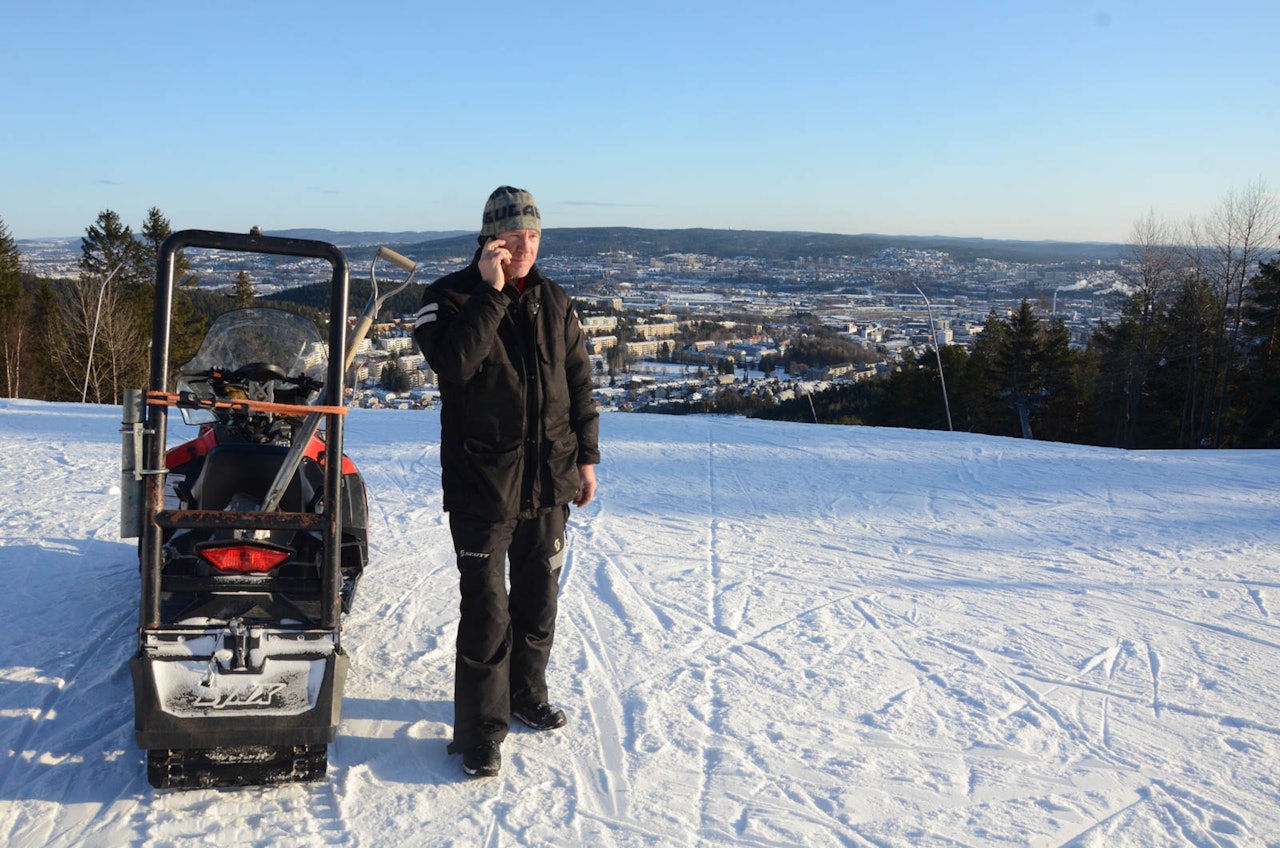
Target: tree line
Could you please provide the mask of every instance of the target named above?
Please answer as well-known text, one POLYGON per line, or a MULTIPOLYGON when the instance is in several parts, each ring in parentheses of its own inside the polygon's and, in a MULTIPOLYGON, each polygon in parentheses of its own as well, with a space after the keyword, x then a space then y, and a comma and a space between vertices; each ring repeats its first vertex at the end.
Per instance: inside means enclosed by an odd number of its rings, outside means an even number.
POLYGON ((1280 215, 1275 198, 1258 185, 1241 194, 1230 194, 1206 221, 1175 227, 1151 215, 1134 225, 1125 271, 1128 288, 1119 320, 1096 330, 1083 348, 1075 347, 1061 319, 1041 316, 1027 299, 1011 316, 989 314, 971 350, 947 345, 935 356, 906 356, 900 367, 885 377, 753 409, 751 414, 767 418, 936 429, 952 428, 971 432, 1137 449, 1211 447, 1280 448, 1280 215))
MULTIPOLYGON (((151 207, 137 233, 114 210, 103 210, 82 237, 77 277, 66 281, 38 278, 21 270, 18 244, 0 218, 0 362, 5 372, 4 396, 61 401, 120 403, 125 388, 145 387, 149 379, 157 263, 160 246, 172 232, 171 224, 158 208, 151 207)), ((175 258, 174 278, 177 282, 171 322, 171 363, 186 363, 194 354, 213 316, 254 302, 254 291, 246 271, 241 271, 230 294, 200 290, 187 258, 180 251, 175 258)), ((281 305, 310 314, 304 307, 281 305)))
MULTIPOLYGON (((1085 347, 1074 345, 1062 320, 1043 316, 1026 300, 1010 315, 989 314, 971 349, 948 346, 927 357, 907 356, 888 376, 784 401, 727 390, 702 405, 704 410, 802 421, 941 429, 1131 448, 1280 447, 1280 213, 1275 198, 1260 185, 1227 197, 1205 221, 1173 226, 1151 215, 1134 225, 1124 266, 1128 291, 1118 320, 1095 330, 1085 347)), ((112 210, 104 210, 83 237, 78 278, 63 281, 40 279, 21 271, 18 245, 0 218, 0 355, 7 396, 118 404, 124 388, 147 385, 157 252, 171 232, 169 221, 153 206, 137 234, 112 210)), ((180 364, 192 356, 213 316, 254 300, 252 284, 242 270, 230 295, 199 290, 184 256, 178 255, 171 360, 180 364)), ((850 359, 839 338, 816 331, 797 340, 794 354, 813 366, 850 359)), ((325 305, 279 304, 312 315, 325 305)), ((353 295, 359 298, 361 281, 353 280, 353 295)))

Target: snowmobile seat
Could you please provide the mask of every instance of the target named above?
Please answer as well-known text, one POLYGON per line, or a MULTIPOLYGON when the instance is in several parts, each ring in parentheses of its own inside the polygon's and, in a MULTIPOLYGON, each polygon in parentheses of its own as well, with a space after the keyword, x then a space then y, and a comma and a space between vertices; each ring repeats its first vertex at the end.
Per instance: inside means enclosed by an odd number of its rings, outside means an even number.
MULTIPOLYGON (((232 444, 217 446, 208 453, 198 477, 191 487, 195 508, 205 510, 225 510, 237 494, 246 496, 256 503, 262 503, 289 449, 276 445, 232 444)), ((305 473, 300 468, 286 488, 279 507, 283 512, 304 512, 314 499, 314 493, 305 473)))

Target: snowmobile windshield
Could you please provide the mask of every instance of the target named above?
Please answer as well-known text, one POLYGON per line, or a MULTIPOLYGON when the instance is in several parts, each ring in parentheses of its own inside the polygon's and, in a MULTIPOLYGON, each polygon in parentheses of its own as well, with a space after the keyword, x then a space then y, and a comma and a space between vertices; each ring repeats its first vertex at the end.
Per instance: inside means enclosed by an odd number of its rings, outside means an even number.
MULTIPOLYGON (((214 320, 193 359, 181 367, 178 373, 177 387, 179 391, 190 391, 201 397, 212 397, 213 389, 208 376, 215 371, 233 373, 248 366, 272 366, 291 379, 304 375, 317 383, 323 382, 327 375, 328 359, 327 346, 311 319, 284 310, 253 307, 226 312, 214 320)), ((312 401, 319 392, 315 390, 307 400, 312 401)))

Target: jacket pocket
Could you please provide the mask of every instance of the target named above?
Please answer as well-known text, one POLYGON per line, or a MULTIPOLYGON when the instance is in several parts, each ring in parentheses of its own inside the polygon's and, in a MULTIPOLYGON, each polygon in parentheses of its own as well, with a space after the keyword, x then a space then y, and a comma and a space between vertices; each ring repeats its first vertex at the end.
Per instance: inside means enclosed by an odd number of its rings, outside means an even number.
POLYGON ((547 467, 552 481, 555 495, 553 502, 558 505, 570 502, 576 496, 580 482, 577 466, 577 438, 571 434, 566 438, 549 441, 546 445, 547 467))
POLYGON ((457 472, 468 479, 465 489, 467 500, 475 499, 471 510, 479 514, 488 514, 492 512, 513 513, 518 505, 521 476, 520 472, 523 450, 519 444, 512 448, 496 450, 485 444, 473 439, 465 439, 463 443, 464 461, 458 464, 457 472))

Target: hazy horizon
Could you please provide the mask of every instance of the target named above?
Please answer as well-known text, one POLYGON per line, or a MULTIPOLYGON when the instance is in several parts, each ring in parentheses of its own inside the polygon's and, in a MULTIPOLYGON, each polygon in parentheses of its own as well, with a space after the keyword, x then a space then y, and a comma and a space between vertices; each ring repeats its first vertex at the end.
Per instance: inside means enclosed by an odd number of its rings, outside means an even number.
MULTIPOLYGON (((783 230, 754 227, 717 228, 696 226, 684 227, 642 227, 622 223, 607 225, 603 224, 595 225, 589 224, 573 227, 547 227, 545 231, 602 228, 664 231, 669 230, 704 230, 740 232, 794 233, 851 237, 859 237, 915 239, 932 239, 970 241, 1054 242, 1088 244, 1124 244, 1126 239, 1111 241, 1061 239, 1057 238, 1033 239, 1000 238, 929 233, 917 234, 873 232, 843 233, 808 230, 783 230)), ((287 233, 307 230, 351 235, 386 234, 438 235, 444 238, 467 236, 471 231, 449 230, 421 230, 398 228, 359 230, 315 226, 311 227, 297 227, 284 226, 264 229, 267 234, 287 233)), ((14 237, 19 242, 77 241, 84 238, 83 229, 79 234, 14 237)), ((232 232, 249 231, 245 227, 224 231, 232 232)), ((190 229, 211 229, 207 227, 194 225, 190 229)), ((175 226, 173 230, 189 228, 175 226)), ((136 236, 139 227, 133 227, 136 236)))

